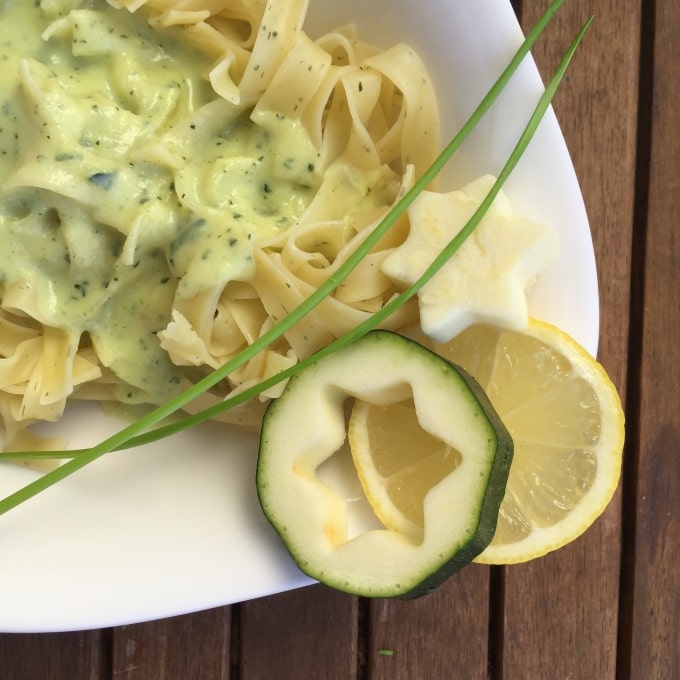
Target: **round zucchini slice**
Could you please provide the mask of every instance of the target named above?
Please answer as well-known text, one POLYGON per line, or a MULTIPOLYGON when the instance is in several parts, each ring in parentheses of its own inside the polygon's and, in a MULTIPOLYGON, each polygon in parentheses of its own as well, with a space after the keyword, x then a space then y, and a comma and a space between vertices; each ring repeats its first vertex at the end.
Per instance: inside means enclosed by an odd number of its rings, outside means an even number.
POLYGON ((432 590, 471 561, 492 541, 512 458, 514 443, 480 386, 460 368, 413 341, 390 331, 376 330, 336 352, 323 357, 290 379, 281 396, 270 403, 263 419, 257 467, 257 490, 261 508, 301 570, 311 577, 341 591, 367 597, 417 597, 432 590), (430 433, 458 452, 460 464, 425 493, 423 503, 423 528, 419 536, 382 526, 351 535, 348 531, 348 501, 339 490, 319 476, 320 467, 342 448, 346 438, 347 402, 353 398, 384 406, 412 398, 419 423, 430 433))

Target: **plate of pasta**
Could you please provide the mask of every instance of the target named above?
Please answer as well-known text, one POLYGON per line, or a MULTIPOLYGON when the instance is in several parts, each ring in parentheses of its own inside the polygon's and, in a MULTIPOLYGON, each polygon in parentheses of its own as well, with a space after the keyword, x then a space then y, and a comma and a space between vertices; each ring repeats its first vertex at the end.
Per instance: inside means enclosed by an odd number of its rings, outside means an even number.
MULTIPOLYGON (((431 0, 425 8, 408 0, 322 1, 41 0, 0 0, 0 98, 3 102, 0 169, 0 423, 5 450, 89 447, 210 374, 262 335, 328 279, 431 162, 480 101, 523 40, 508 0, 431 0)), ((108 454, 0 518, 0 631, 71 631, 119 625, 197 611, 310 584, 290 559, 259 509, 254 483, 258 424, 266 405, 282 388, 275 385, 216 419, 144 446, 108 454)), ((598 336, 598 292, 592 240, 579 187, 559 125, 551 111, 504 189, 515 213, 550 227, 559 239, 560 255, 541 273, 529 294, 529 313, 561 326, 594 354, 598 336)), ((210 408, 289 367, 350 330, 399 293, 399 284, 381 269, 381 262, 405 239, 409 224, 403 218, 330 297, 270 346, 184 406, 188 414, 210 408)), ((543 89, 534 63, 528 59, 437 180, 436 191, 449 191, 500 171, 543 89)), ((0 492, 4 497, 43 473, 33 466, 0 462, 0 492)), ((396 331, 419 323, 415 301, 388 319, 396 331)))

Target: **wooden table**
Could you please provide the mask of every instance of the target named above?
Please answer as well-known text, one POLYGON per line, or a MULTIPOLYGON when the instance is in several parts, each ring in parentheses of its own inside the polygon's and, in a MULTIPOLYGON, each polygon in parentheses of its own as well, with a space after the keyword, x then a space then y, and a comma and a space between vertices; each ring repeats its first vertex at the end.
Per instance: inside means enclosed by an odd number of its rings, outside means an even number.
MULTIPOLYGON (((680 404, 680 294, 680 98, 680 4, 675 0, 570 0, 533 54, 546 75, 571 36, 589 13, 597 18, 555 103, 581 183, 593 230, 601 289, 601 360, 622 394, 627 414, 627 441, 622 484, 608 510, 584 536, 566 548, 533 563, 507 568, 469 567, 434 594, 414 602, 361 600, 318 586, 172 619, 96 631, 35 635, 0 634, 0 680, 218 680, 387 678, 408 680, 471 679, 669 680, 680 677, 680 404)), ((543 0, 524 0, 515 3, 524 26, 532 25, 546 4, 543 0)))

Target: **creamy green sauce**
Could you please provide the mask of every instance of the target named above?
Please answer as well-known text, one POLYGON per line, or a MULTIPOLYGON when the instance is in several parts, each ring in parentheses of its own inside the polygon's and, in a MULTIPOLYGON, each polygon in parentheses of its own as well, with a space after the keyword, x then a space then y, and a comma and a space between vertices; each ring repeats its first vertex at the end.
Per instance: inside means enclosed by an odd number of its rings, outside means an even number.
POLYGON ((294 224, 313 198, 322 180, 315 169, 319 156, 300 124, 273 113, 252 120, 249 111, 242 111, 218 98, 205 79, 211 60, 180 40, 179 29, 151 30, 142 16, 114 9, 102 0, 0 0, 0 295, 7 307, 14 300, 29 300, 38 320, 46 325, 77 330, 89 335, 101 359, 126 383, 118 396, 122 401, 159 403, 178 390, 184 376, 160 347, 156 334, 168 324, 173 300, 190 298, 221 281, 248 278, 253 272, 252 244, 294 224))

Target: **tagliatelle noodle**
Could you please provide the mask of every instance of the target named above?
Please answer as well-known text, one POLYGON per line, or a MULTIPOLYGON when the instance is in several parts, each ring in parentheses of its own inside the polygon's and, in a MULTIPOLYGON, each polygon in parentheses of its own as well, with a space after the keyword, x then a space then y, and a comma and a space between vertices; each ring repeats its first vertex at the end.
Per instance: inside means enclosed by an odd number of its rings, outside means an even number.
MULTIPOLYGON (((197 324, 187 323, 187 316, 176 313, 172 324, 161 336, 165 347, 178 363, 200 355, 200 362, 218 367, 267 328, 255 326, 263 319, 280 319, 310 294, 344 259, 333 253, 330 260, 323 254, 327 243, 341 238, 348 254, 357 244, 348 235, 349 231, 356 238, 362 229, 371 230, 392 204, 386 200, 369 224, 353 226, 344 211, 334 216, 333 207, 358 204, 362 197, 355 194, 361 187, 351 181, 352 168, 372 169, 378 174, 389 175, 389 163, 414 161, 421 171, 430 162, 435 149, 437 121, 433 94, 421 62, 406 45, 392 49, 382 60, 377 49, 359 42, 350 27, 314 42, 303 34, 284 60, 253 111, 254 118, 259 112, 275 110, 291 118, 299 118, 322 148, 321 168, 326 167, 324 182, 299 223, 255 253, 256 271, 249 283, 256 291, 258 303, 240 307, 242 325, 245 309, 256 323, 246 323, 251 337, 228 347, 221 346, 217 335, 198 332, 197 324), (346 200, 336 200, 340 191, 347 193, 346 200), (377 107, 382 92, 385 110, 377 107), (395 109, 399 112, 391 122, 388 115, 395 109), (412 80, 413 84, 405 93, 402 88, 412 80), (334 201, 323 201, 332 194, 334 201), (425 122, 427 130, 419 129, 425 122)), ((384 253, 368 257, 334 295, 308 316, 304 323, 285 334, 286 343, 276 351, 281 363, 257 361, 262 365, 289 365, 291 355, 304 358, 362 321, 397 292, 393 283, 379 271, 384 253)), ((417 321, 415 304, 407 306, 391 326, 397 328, 417 321)), ((226 286, 218 304, 218 315, 205 315, 214 321, 230 312, 230 286, 226 286)), ((238 384, 250 384, 251 365, 235 372, 229 379, 238 384)), ((400 178, 396 175, 384 177, 385 186, 392 182, 392 197, 399 196, 400 178)), ((404 228, 390 248, 406 237, 404 228)), ((266 370, 258 378, 271 376, 266 370)))
POLYGON ((6 431, 5 435, 7 440, 16 451, 30 446, 53 445, 53 441, 30 437, 20 438, 22 423, 28 419, 54 422, 61 417, 67 400, 80 385, 101 378, 102 373, 91 347, 78 348, 79 334, 48 327, 36 328, 33 324, 25 325, 20 317, 12 317, 4 310, 0 310, 0 389, 2 393, 0 400, 0 415, 6 431))
MULTIPOLYGON (((220 198, 218 169, 206 168, 203 182, 190 181, 183 158, 191 156, 191 129, 216 127, 249 111, 253 120, 266 122, 272 113, 300 123, 320 155, 315 172, 323 177, 318 191, 295 225, 253 244, 253 267, 232 277, 228 271, 199 288, 179 284, 172 303, 172 321, 157 334, 162 347, 178 366, 195 367, 201 373, 218 367, 264 333, 331 275, 432 161, 438 148, 438 121, 434 91, 421 60, 405 44, 384 50, 359 40, 353 26, 345 26, 314 40, 303 32, 307 0, 250 1, 206 0, 108 0, 110 5, 133 12, 144 9, 152 26, 181 27, 185 38, 215 60, 206 77, 221 98, 193 112, 179 93, 158 101, 135 99, 134 107, 148 111, 152 127, 140 157, 175 169, 177 192, 187 206, 205 207, 220 198)), ((0 414, 5 428, 5 447, 15 449, 23 443, 41 446, 21 431, 35 421, 59 419, 69 398, 115 400, 120 393, 120 378, 82 332, 52 327, 42 313, 38 290, 4 290, 0 315, 0 414)), ((287 368, 353 328, 400 291, 380 270, 381 261, 407 237, 408 225, 404 217, 330 297, 268 349, 233 373, 226 382, 186 407, 193 413, 287 368)), ((140 250, 162 225, 166 209, 158 201, 141 207, 121 200, 120 212, 104 216, 93 203, 91 187, 75 176, 66 180, 49 165, 28 160, 11 176, 12 185, 37 187, 53 193, 66 229, 72 257, 88 258, 87 220, 68 201, 82 204, 126 237, 119 262, 132 267, 140 250)), ((48 70, 33 60, 22 65, 22 87, 44 119, 54 121, 53 135, 61 134, 54 112, 60 105, 60 92, 51 86, 48 70)), ((223 420, 257 428, 266 399, 277 396, 283 386, 275 386, 258 399, 225 413, 223 420)), ((417 303, 413 300, 388 321, 388 328, 403 328, 417 322, 417 303)), ((113 83, 124 100, 128 85, 125 59, 120 55, 113 67, 113 83)), ((84 30, 67 17, 57 20, 46 36, 66 31, 84 30)), ((116 133, 125 144, 125 130, 138 122, 122 110, 116 133)), ((96 168, 94 155, 83 160, 96 168)))

